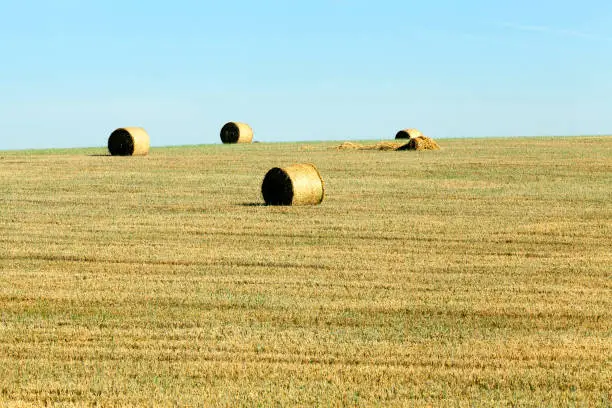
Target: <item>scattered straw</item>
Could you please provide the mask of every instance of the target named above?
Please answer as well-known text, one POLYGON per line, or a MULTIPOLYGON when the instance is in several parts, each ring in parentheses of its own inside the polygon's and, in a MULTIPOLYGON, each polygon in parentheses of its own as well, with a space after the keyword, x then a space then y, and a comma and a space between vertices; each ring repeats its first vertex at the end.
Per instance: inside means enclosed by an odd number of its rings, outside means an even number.
POLYGON ((375 150, 384 151, 407 150, 439 150, 440 148, 438 144, 431 138, 424 136, 417 136, 419 137, 409 139, 408 142, 391 142, 385 141, 374 144, 366 145, 353 142, 345 142, 333 148, 337 150, 375 150))
POLYGON ((396 150, 400 147, 401 147, 403 143, 397 142, 380 142, 376 144, 367 148, 371 149, 369 150, 374 150, 391 151, 396 150))
POLYGON ((384 151, 397 150, 404 143, 396 142, 381 142, 371 145, 365 145, 357 143, 351 142, 345 142, 340 145, 335 147, 336 150, 380 150, 384 151))
POLYGON ((439 150, 440 146, 432 139, 428 137, 424 136, 420 136, 415 138, 411 138, 406 144, 398 148, 397 150, 439 150))

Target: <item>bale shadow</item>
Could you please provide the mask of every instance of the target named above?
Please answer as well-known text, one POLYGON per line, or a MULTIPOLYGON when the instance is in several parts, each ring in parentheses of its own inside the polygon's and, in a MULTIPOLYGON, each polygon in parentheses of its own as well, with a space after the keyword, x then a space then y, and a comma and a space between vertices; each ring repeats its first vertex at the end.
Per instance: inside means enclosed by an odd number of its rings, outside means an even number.
POLYGON ((112 156, 112 155, 108 153, 106 154, 90 154, 87 156, 92 157, 108 157, 112 156))
POLYGON ((268 205, 266 203, 258 202, 247 202, 243 203, 237 204, 244 207, 263 207, 268 205))

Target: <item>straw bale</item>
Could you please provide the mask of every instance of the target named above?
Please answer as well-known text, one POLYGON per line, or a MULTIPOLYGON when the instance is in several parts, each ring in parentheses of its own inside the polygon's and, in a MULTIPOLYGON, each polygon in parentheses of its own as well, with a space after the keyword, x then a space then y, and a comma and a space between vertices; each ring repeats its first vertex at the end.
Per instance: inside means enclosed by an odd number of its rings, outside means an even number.
POLYGON ((234 122, 228 122, 221 128, 220 135, 221 139, 224 144, 243 143, 251 143, 253 138, 253 131, 251 127, 246 123, 234 122))
POLYGON ((316 205, 321 203, 324 197, 324 183, 316 167, 313 164, 306 163, 302 164, 295 164, 282 168, 275 167, 269 170, 265 176, 262 184, 261 189, 264 200, 267 205, 316 205))
POLYGON ((128 156, 143 156, 148 154, 150 146, 150 141, 149 136, 143 127, 125 127, 114 130, 109 137, 108 142, 108 149, 111 155, 128 156))
POLYGON ((409 128, 398 131, 395 137, 395 139, 408 139, 415 138, 421 136, 422 136, 422 134, 418 129, 412 128, 409 128))

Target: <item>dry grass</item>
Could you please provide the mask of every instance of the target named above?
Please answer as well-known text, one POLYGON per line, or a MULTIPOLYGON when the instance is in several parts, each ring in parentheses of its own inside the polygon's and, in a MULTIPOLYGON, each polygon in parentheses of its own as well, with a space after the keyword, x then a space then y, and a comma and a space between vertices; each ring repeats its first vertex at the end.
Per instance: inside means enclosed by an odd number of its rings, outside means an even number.
POLYGON ((383 154, 373 151, 341 155, 330 142, 308 152, 293 144, 246 144, 154 149, 145 157, 88 156, 106 153, 104 149, 0 152, 0 406, 192 406, 201 405, 224 406, 611 406, 612 306, 612 137, 447 140, 437 153, 383 154), (326 180, 326 200, 318 207, 261 207, 260 184, 266 171, 278 163, 314 162, 326 180))

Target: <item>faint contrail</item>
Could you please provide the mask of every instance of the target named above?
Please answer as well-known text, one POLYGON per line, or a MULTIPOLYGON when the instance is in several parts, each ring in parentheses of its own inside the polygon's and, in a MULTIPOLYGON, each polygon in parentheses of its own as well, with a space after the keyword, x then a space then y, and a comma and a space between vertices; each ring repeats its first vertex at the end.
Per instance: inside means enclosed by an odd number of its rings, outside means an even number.
POLYGON ((547 26, 531 25, 525 25, 513 23, 504 23, 500 26, 507 28, 520 31, 537 32, 561 36, 579 38, 590 40, 612 42, 612 37, 608 37, 574 30, 560 29, 547 26))

